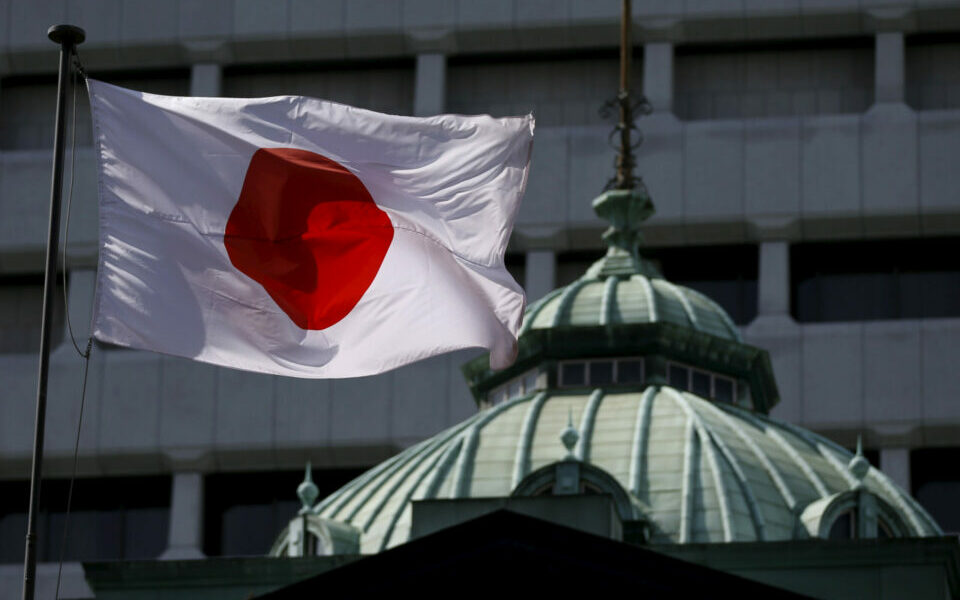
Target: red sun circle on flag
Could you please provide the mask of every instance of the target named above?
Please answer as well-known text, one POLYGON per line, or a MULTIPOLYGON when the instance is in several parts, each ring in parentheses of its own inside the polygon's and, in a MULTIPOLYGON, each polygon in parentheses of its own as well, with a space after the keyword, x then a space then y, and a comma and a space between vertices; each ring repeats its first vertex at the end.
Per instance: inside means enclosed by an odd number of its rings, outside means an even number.
POLYGON ((296 325, 305 330, 320 330, 330 327, 345 317, 357 304, 376 276, 394 235, 392 224, 386 213, 378 207, 360 179, 336 161, 306 150, 283 148, 260 148, 251 158, 239 198, 227 221, 224 242, 230 260, 236 268, 260 284, 296 325))

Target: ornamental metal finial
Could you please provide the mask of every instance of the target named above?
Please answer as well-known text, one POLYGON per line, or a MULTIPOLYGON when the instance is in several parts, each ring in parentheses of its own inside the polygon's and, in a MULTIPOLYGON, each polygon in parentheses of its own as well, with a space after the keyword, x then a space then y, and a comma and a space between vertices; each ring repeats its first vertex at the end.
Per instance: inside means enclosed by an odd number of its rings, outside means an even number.
POLYGON ((647 99, 641 95, 631 96, 630 88, 631 58, 632 53, 631 32, 632 24, 630 0, 622 0, 620 60, 620 87, 616 97, 606 102, 600 111, 602 116, 609 117, 617 110, 618 121, 610 135, 610 143, 617 151, 615 177, 608 182, 604 193, 593 201, 595 213, 612 224, 602 236, 610 249, 607 256, 617 257, 616 264, 609 265, 610 274, 624 274, 644 271, 639 258, 638 249, 641 239, 639 225, 654 213, 654 207, 642 179, 634 174, 636 163, 634 151, 642 141, 642 136, 634 123, 635 114, 648 114, 653 111, 647 99), (636 142, 631 138, 636 131, 636 142))
POLYGON ((311 465, 310 461, 307 461, 305 469, 304 481, 300 483, 297 489, 297 494, 302 503, 302 507, 298 514, 306 514, 311 510, 319 494, 319 490, 312 480, 311 465))
POLYGON ((619 120, 612 135, 619 134, 618 155, 616 162, 616 177, 611 183, 612 188, 630 190, 639 180, 633 175, 636 164, 633 151, 643 138, 639 136, 635 146, 631 141, 631 134, 635 129, 633 112, 637 111, 647 115, 651 110, 650 104, 644 96, 640 95, 635 102, 631 100, 630 89, 632 46, 631 37, 632 23, 631 0, 622 0, 620 58, 620 87, 616 98, 608 101, 604 108, 608 114, 615 105, 618 109, 619 120))
POLYGON ((851 459, 847 466, 848 470, 858 481, 862 481, 865 477, 870 469, 870 465, 863 455, 862 446, 862 438, 858 433, 856 452, 855 456, 851 459))
POLYGON ((566 459, 571 459, 575 458, 574 453, 574 449, 580 438, 580 434, 574 426, 572 418, 572 408, 570 408, 568 415, 568 425, 562 430, 560 438, 567 451, 566 459))

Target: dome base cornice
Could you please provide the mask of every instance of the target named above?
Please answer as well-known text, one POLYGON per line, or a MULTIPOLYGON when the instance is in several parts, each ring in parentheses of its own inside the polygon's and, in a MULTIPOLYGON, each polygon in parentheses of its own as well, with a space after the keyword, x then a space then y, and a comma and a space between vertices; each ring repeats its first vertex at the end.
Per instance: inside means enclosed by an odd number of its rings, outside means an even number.
POLYGON ((547 386, 556 388, 556 365, 558 361, 588 356, 594 358, 631 356, 644 358, 647 363, 647 383, 664 380, 666 361, 690 364, 746 382, 749 388, 754 410, 765 414, 779 402, 779 394, 768 354, 765 350, 743 343, 724 339, 692 329, 665 322, 611 326, 580 327, 576 326, 532 329, 519 339, 518 359, 511 367, 498 371, 490 370, 488 356, 480 356, 462 366, 469 387, 478 403, 484 399, 489 391, 519 375, 538 368, 547 373, 547 386))

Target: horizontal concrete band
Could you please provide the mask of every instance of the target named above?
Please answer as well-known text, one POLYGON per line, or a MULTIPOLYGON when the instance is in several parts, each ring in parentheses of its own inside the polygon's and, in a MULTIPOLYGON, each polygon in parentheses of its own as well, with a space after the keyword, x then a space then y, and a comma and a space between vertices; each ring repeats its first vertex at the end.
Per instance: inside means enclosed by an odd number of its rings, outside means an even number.
MULTIPOLYGON (((300 60, 328 60, 406 55, 439 50, 450 54, 607 46, 618 37, 619 2, 539 2, 528 0, 489 2, 437 0, 329 0, 313 2, 262 2, 247 0, 183 0, 179 2, 125 1, 123 11, 104 8, 105 4, 79 1, 49 3, 40 10, 29 0, 13 0, 3 5, 6 13, 0 20, 0 72, 49 72, 55 69, 54 47, 43 34, 52 23, 70 22, 88 30, 83 53, 93 69, 127 67, 131 64, 165 66, 208 60, 224 63, 300 60)), ((713 1, 692 3, 637 0, 633 3, 636 42, 669 41, 676 43, 701 43, 807 37, 866 36, 878 31, 951 31, 960 25, 960 10, 948 0, 903 1, 802 0, 786 3, 764 3, 713 1)))
MULTIPOLYGON (((948 157, 960 156, 960 110, 915 111, 902 104, 880 104, 863 114, 683 122, 667 113, 658 113, 642 121, 646 141, 640 151, 640 168, 658 210, 645 229, 649 245, 738 242, 774 239, 795 240, 947 234, 960 232, 960 203, 956 202, 957 170, 948 157)), ((539 128, 528 188, 518 217, 512 249, 547 248, 556 250, 599 247, 599 233, 606 226, 593 213, 589 202, 604 187, 614 155, 606 143, 607 128, 558 126, 539 128)), ((50 155, 44 151, 11 151, 0 153, 0 272, 40 269, 45 236, 50 155)), ((92 149, 79 150, 70 236, 74 258, 91 265, 97 238, 96 173, 92 149)))
MULTIPOLYGON (((403 447, 455 423, 474 411, 458 369, 466 353, 442 357, 373 378, 323 382, 276 378, 216 368, 185 360, 126 350, 103 350, 94 352, 81 445, 81 470, 86 474, 165 471, 175 467, 208 470, 298 468, 309 456, 317 467, 355 466, 375 463, 403 447)), ((799 325, 790 320, 762 317, 744 329, 747 341, 770 350, 783 400, 773 416, 852 442, 862 430, 872 446, 951 445, 960 433, 960 383, 952 374, 960 347, 960 319, 943 319, 799 325)), ((0 406, 0 479, 27 476, 32 438, 26 423, 32 422, 36 358, 31 355, 0 355, 0 380, 4 381, 5 397, 0 406)), ((80 363, 70 349, 63 345, 54 355, 47 429, 48 475, 68 474, 76 424, 80 363)))

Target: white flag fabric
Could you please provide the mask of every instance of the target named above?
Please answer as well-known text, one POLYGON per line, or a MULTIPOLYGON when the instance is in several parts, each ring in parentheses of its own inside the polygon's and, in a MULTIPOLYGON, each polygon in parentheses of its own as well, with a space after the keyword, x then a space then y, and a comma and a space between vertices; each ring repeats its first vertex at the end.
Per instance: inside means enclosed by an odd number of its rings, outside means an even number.
POLYGON ((504 254, 527 178, 534 126, 533 116, 506 118, 448 115, 425 118, 393 116, 312 98, 291 96, 252 99, 172 97, 137 92, 89 80, 99 174, 100 251, 94 321, 95 338, 113 344, 171 354, 238 369, 310 378, 336 378, 375 374, 443 352, 470 347, 489 348, 492 368, 507 367, 516 357, 516 338, 525 305, 523 290, 504 269, 504 254))

